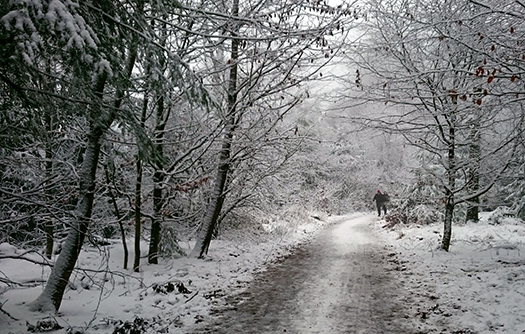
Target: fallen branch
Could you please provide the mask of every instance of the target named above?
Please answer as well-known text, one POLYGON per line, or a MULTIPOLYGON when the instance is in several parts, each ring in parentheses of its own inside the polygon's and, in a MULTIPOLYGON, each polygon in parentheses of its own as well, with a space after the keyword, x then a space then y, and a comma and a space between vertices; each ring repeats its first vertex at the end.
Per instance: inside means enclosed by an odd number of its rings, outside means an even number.
POLYGON ((51 263, 46 261, 46 262, 35 260, 22 256, 30 252, 25 252, 24 254, 18 255, 0 255, 0 260, 3 259, 11 259, 22 260, 26 261, 39 265, 52 267, 54 265, 51 263))
POLYGON ((192 297, 185 301, 185 303, 187 303, 193 299, 199 292, 200 291, 196 291, 194 295, 192 297))
POLYGON ((17 319, 11 315, 6 311, 3 308, 3 307, 7 302, 9 300, 6 300, 6 301, 0 304, 0 311, 5 314, 10 318, 15 321, 17 321, 20 319, 17 319))
MULTIPOLYGON (((119 276, 125 278, 134 278, 138 281, 142 283, 142 279, 128 274, 117 271, 108 271, 97 269, 90 269, 86 268, 76 267, 74 271, 82 272, 86 274, 89 273, 102 273, 106 272, 112 275, 119 276)), ((27 261, 35 264, 44 266, 53 267, 54 265, 53 263, 45 261, 40 261, 24 257, 24 255, 34 251, 29 251, 19 255, 0 255, 0 259, 11 259, 27 261)), ((15 282, 11 282, 15 284, 20 284, 15 282)))
POLYGON ((500 245, 488 245, 490 246, 486 248, 481 250, 481 251, 496 250, 502 249, 507 250, 518 250, 519 252, 519 248, 518 245, 514 244, 504 244, 500 245))
POLYGON ((11 280, 8 278, 4 278, 0 277, 0 283, 2 283, 8 286, 14 286, 14 285, 22 287, 33 287, 38 286, 45 282, 46 281, 42 279, 38 279, 28 280, 24 282, 19 282, 11 280))
POLYGON ((517 261, 518 262, 513 262, 507 261, 500 260, 496 261, 505 265, 517 266, 521 266, 525 265, 525 260, 517 261))

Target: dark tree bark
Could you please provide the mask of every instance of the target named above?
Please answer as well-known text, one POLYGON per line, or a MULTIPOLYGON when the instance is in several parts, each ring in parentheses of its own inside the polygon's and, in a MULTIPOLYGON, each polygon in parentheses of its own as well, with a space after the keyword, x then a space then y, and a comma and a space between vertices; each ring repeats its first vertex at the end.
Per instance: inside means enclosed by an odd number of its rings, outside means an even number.
POLYGON ((161 235, 162 209, 164 204, 163 193, 163 184, 165 176, 164 171, 164 151, 163 147, 164 143, 164 137, 166 122, 169 115, 167 115, 164 106, 164 98, 160 97, 158 102, 157 109, 154 146, 156 159, 155 160, 155 170, 153 176, 154 187, 153 194, 153 206, 154 212, 152 220, 151 232, 148 256, 148 263, 153 264, 158 264, 159 246, 161 235))
MULTIPOLYGON (((56 106, 50 105, 45 105, 44 108, 45 138, 45 148, 44 146, 45 153, 45 194, 48 201, 52 200, 56 192, 54 188, 53 175, 54 162, 53 160, 55 155, 54 150, 55 146, 54 141, 57 124, 56 106)), ((46 238, 45 251, 45 255, 48 259, 52 258, 54 245, 54 225, 53 218, 49 217, 45 220, 44 229, 46 238)), ((54 81, 50 79, 44 79, 44 86, 51 92, 56 92, 56 86, 54 81)), ((51 62, 46 62, 46 71, 53 74, 51 62)))
POLYGON ((163 192, 162 188, 164 179, 164 173, 160 170, 156 170, 153 175, 154 188, 153 193, 153 200, 154 214, 152 219, 151 232, 148 256, 148 263, 153 264, 158 264, 159 249, 159 245, 161 237, 162 221, 162 209, 164 200, 163 199, 163 192))
POLYGON ((106 163, 104 167, 105 171, 106 181, 108 188, 108 192, 111 200, 113 204, 114 212, 118 223, 121 236, 121 240, 123 245, 123 256, 124 254, 123 263, 123 269, 128 269, 129 251, 127 245, 126 239, 126 235, 124 225, 122 222, 122 216, 117 202, 117 198, 112 188, 111 184, 114 184, 114 178, 110 176, 109 165, 106 163))
POLYGON ((446 251, 449 251, 450 244, 451 240, 452 230, 452 223, 454 207, 455 206, 454 201, 454 196, 449 194, 446 199, 445 208, 444 229, 444 233, 443 235, 441 248, 446 251))
MULTIPOLYGON (((140 269, 140 259, 141 253, 140 246, 142 223, 142 196, 143 164, 142 157, 141 146, 139 142, 137 142, 136 173, 135 200, 135 212, 134 216, 135 220, 135 229, 134 250, 135 252, 134 257, 134 261, 133 270, 138 273, 140 269)), ((144 129, 146 120, 148 104, 148 100, 147 95, 144 99, 143 104, 140 122, 141 129, 144 129)), ((140 135, 136 137, 140 139, 140 135)))
MULTIPOLYGON (((467 189, 469 194, 475 194, 480 192, 480 177, 479 175, 480 171, 480 157, 481 153, 480 142, 480 134, 479 123, 476 118, 472 125, 469 136, 469 151, 470 165, 467 172, 467 189)), ((475 222, 479 221, 479 206, 480 200, 479 196, 477 196, 467 201, 466 222, 471 221, 475 222)))
POLYGON ((142 162, 140 156, 137 156, 136 168, 137 168, 136 180, 135 193, 135 212, 134 216, 135 222, 134 250, 134 258, 133 271, 139 272, 140 268, 140 258, 141 252, 140 248, 141 232, 142 225, 141 220, 142 216, 141 211, 141 200, 142 183, 143 169, 142 162))
MULTIPOLYGON (((119 226, 123 248, 124 255, 123 264, 123 269, 127 269, 128 265, 129 253, 127 245, 125 231, 124 226, 122 222, 121 217, 115 195, 110 187, 110 196, 112 200, 114 207, 115 213, 119 226)), ((137 46, 130 47, 130 52, 126 66, 125 70, 125 74, 127 79, 131 78, 131 76, 137 57, 137 46)), ((126 83, 123 88, 117 90, 114 105, 114 110, 118 110, 121 106, 124 96, 125 88, 127 88, 130 83, 126 83)), ((106 177, 109 187, 109 174, 106 168, 106 177)), ((142 11, 143 2, 140 2, 139 10, 142 11)))
POLYGON ((230 166, 231 141, 233 137, 233 130, 229 130, 225 135, 221 149, 220 160, 221 161, 216 178, 210 203, 203 221, 203 225, 198 237, 196 245, 192 251, 191 256, 202 258, 208 251, 213 234, 217 226, 217 222, 221 212, 225 197, 224 192, 230 166))
MULTIPOLYGON (((46 195, 49 199, 52 198, 54 192, 52 183, 53 165, 53 160, 54 156, 53 151, 53 143, 52 134, 55 128, 54 124, 54 120, 51 114, 51 110, 46 110, 45 118, 46 128, 46 135, 45 158, 45 168, 46 186, 45 191, 46 195)), ((51 217, 48 217, 45 223, 44 229, 46 237, 45 256, 50 260, 53 254, 54 240, 54 223, 51 217)))
MULTIPOLYGON (((217 227, 217 223, 221 212, 225 197, 224 191, 226 187, 227 180, 231 162, 230 159, 233 135, 235 127, 236 108, 237 100, 237 77, 239 52, 239 39, 235 38, 237 36, 235 28, 233 29, 231 47, 231 63, 229 76, 228 93, 228 112, 225 127, 225 132, 219 158, 219 166, 210 203, 203 221, 202 227, 190 256, 202 258, 208 251, 213 234, 217 227)), ((238 0, 233 1, 232 16, 237 18, 239 11, 239 4, 238 0)))

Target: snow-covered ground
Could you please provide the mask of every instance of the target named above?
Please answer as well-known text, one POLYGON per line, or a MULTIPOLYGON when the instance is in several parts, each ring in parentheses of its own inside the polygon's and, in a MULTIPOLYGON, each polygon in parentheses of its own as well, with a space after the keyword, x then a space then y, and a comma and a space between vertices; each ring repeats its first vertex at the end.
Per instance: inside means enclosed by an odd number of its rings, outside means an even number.
MULTIPOLYGON (((79 329, 88 328, 85 333, 129 333, 114 330, 118 325, 148 328, 150 333, 189 333, 203 321, 207 320, 214 300, 243 289, 258 271, 264 270, 264 265, 290 252, 296 245, 307 241, 326 225, 361 215, 369 220, 369 215, 356 214, 343 217, 330 217, 323 222, 316 219, 289 227, 267 224, 265 236, 213 240, 207 260, 183 258, 170 260, 160 265, 142 265, 141 272, 136 274, 122 269, 122 250, 118 241, 107 247, 85 247, 78 264, 84 271, 76 271, 57 316, 29 312, 26 307, 41 291, 49 269, 26 261, 5 258, 0 260, 0 279, 6 277, 27 287, 0 285, 0 333, 27 333, 27 323, 36 326, 38 321, 55 320, 63 329, 56 332, 63 333, 72 328, 79 329), (132 321, 139 318, 145 321, 123 324, 119 321, 132 321), (182 294, 177 287, 189 289, 182 294), (172 283, 176 291, 171 291, 168 283, 172 283)), ((410 312, 419 323, 419 333, 525 333, 525 260, 523 252, 525 237, 525 224, 511 219, 503 219, 500 224, 490 225, 487 218, 476 224, 455 226, 450 253, 438 250, 442 228, 440 224, 425 226, 396 226, 390 229, 384 228, 385 222, 377 219, 370 226, 388 246, 385 255, 400 265, 395 274, 402 279, 404 287, 412 297, 406 300, 410 312)), ((0 256, 20 255, 21 251, 5 244, 0 244, 0 256)), ((25 254, 27 258, 43 261, 34 254, 25 254)), ((182 244, 189 250, 193 244, 182 244)))
MULTIPOLYGON (((311 218, 304 223, 283 223, 275 222, 263 225, 258 232, 248 231, 248 235, 230 235, 228 239, 213 240, 209 250, 209 256, 204 260, 189 258, 172 259, 158 265, 147 265, 147 259, 143 258, 140 274, 122 268, 123 250, 119 240, 111 240, 112 245, 104 247, 85 246, 76 265, 82 269, 76 271, 67 290, 58 315, 29 312, 26 304, 34 300, 42 290, 50 268, 19 259, 0 259, 0 333, 18 334, 28 332, 27 322, 35 327, 39 321, 43 328, 55 320, 62 328, 56 333, 63 333, 73 328, 80 333, 87 328, 86 333, 112 333, 117 326, 149 329, 148 333, 188 333, 202 321, 208 318, 213 301, 235 290, 244 288, 256 272, 264 270, 264 264, 286 255, 297 245, 310 239, 317 231, 337 218, 324 221, 311 218), (3 284, 1 279, 5 277, 26 287, 3 284), (137 321, 133 324, 121 324, 126 321, 133 322, 137 317, 145 320, 147 324, 137 321), (178 283, 189 291, 179 294, 178 283), (174 286, 174 291, 160 291, 169 289, 174 286)), ((7 244, 0 244, 0 257, 22 255, 26 258, 41 262, 45 260, 33 253, 27 254, 7 244)), ((191 250, 193 243, 180 244, 187 251, 191 250)), ((131 248, 128 267, 132 265, 133 253, 131 248)), ((145 242, 140 248, 147 253, 148 246, 145 242)), ((133 246, 130 240, 128 247, 133 246)))
POLYGON ((396 226, 392 229, 386 229, 384 220, 376 222, 375 227, 378 232, 386 237, 396 255, 406 286, 419 304, 414 305, 414 316, 419 319, 423 333, 443 332, 450 333, 525 333, 525 223, 509 218, 502 219, 500 224, 494 225, 489 224, 488 215, 484 213, 480 222, 453 226, 453 236, 450 251, 446 252, 438 249, 443 229, 440 224, 425 226, 396 226))

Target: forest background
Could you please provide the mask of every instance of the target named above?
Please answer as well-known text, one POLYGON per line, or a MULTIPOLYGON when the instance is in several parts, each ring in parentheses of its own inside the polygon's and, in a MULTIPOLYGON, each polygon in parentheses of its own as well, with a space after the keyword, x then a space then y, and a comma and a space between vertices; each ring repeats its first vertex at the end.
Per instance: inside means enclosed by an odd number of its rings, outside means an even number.
MULTIPOLYGON (((0 241, 42 254, 43 266, 53 257, 53 269, 42 293, 30 306, 34 311, 57 311, 84 242, 99 244, 110 238, 121 238, 124 249, 124 267, 139 272, 144 261, 154 264, 162 259, 180 256, 205 257, 212 239, 231 230, 260 231, 263 225, 275 221, 297 221, 297 217, 318 217, 372 209, 372 196, 378 188, 391 195, 389 223, 424 224, 443 221, 442 249, 449 250, 453 223, 476 221, 480 210, 500 210, 502 215, 525 218, 525 155, 523 98, 525 7, 520 1, 366 1, 333 5, 321 1, 203 2, 87 1, 11 1, 0 4, 0 86, 0 241), (193 251, 184 255, 179 241, 194 240, 193 251), (128 247, 134 247, 134 259, 128 259, 128 247), (147 252, 140 249, 142 239, 148 242, 147 252), (126 245, 131 234, 134 245, 126 245)), ((10 287, 19 284, 4 276, 0 281, 10 287)))

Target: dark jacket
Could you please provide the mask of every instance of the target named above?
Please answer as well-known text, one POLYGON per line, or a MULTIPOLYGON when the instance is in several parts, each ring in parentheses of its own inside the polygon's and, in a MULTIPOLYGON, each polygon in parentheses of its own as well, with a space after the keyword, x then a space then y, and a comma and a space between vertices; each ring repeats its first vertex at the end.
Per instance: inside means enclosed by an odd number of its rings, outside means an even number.
POLYGON ((380 205, 389 201, 389 198, 387 194, 377 193, 376 193, 373 199, 375 202, 376 200, 377 205, 380 205))

